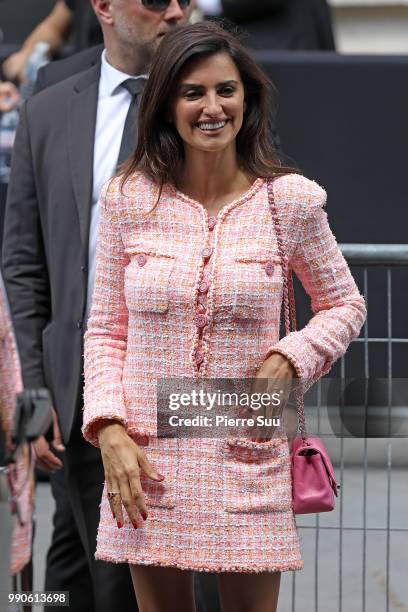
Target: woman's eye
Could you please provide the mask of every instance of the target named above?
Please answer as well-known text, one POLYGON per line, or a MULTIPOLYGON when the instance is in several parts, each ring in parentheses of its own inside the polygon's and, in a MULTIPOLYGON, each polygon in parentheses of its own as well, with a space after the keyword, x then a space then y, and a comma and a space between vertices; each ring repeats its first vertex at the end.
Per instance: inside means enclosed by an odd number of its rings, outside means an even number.
POLYGON ((235 91, 236 90, 232 87, 229 86, 224 88, 220 91, 221 95, 232 95, 235 91))
POLYGON ((192 90, 185 92, 185 97, 188 98, 193 98, 201 96, 199 95, 201 94, 197 91, 192 90))

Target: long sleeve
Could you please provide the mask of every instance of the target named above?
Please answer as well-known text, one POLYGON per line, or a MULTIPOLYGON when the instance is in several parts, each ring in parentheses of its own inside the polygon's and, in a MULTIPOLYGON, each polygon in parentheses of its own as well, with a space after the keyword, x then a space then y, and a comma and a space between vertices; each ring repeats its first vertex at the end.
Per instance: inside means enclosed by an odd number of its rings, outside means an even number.
POLYGON ((284 337, 268 351, 268 356, 275 351, 285 356, 293 365, 302 381, 304 392, 317 380, 329 372, 334 362, 344 354, 353 338, 358 336, 366 317, 366 309, 364 300, 359 291, 328 223, 327 214, 323 207, 326 201, 326 192, 316 184, 308 194, 303 209, 303 223, 297 245, 290 260, 290 264, 311 299, 312 310, 314 315, 305 327, 284 337))
POLYGON ((19 359, 17 352, 11 323, 6 304, 6 297, 3 293, 3 284, 0 276, 0 345, 1 349, 0 358, 0 422, 2 422, 9 442, 14 422, 16 403, 16 395, 22 391, 22 384, 19 359))
POLYGON ((124 275, 127 257, 124 252, 118 215, 115 211, 116 198, 109 193, 110 182, 103 187, 100 201, 101 213, 96 254, 96 264, 95 285, 90 316, 84 340, 84 359, 85 381, 83 425, 82 430, 84 437, 95 446, 99 446, 96 432, 101 420, 109 419, 121 422, 127 428, 126 410, 123 394, 122 375, 127 346, 128 322, 128 312, 124 296, 124 275))
POLYGON ((13 153, 11 176, 8 193, 4 227, 3 258, 3 273, 12 316, 15 334, 21 361, 23 379, 25 388, 45 387, 43 359, 42 333, 50 318, 51 310, 51 297, 41 223, 36 182, 33 169, 28 111, 29 102, 22 107, 13 153))

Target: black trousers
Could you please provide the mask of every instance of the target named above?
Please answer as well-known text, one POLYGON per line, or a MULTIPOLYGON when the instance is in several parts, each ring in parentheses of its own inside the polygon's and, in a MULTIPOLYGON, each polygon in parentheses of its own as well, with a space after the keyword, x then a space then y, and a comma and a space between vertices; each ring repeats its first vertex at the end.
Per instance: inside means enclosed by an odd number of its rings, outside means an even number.
MULTIPOLYGON (((73 612, 111 612, 117 609, 129 612, 138 612, 128 564, 113 564, 95 560, 96 538, 99 521, 99 506, 103 490, 104 474, 100 451, 85 441, 80 430, 82 413, 80 412, 76 421, 71 438, 64 453, 57 453, 65 466, 50 477, 52 492, 56 503, 53 525, 52 541, 47 556, 45 589, 70 591, 70 604, 69 609, 73 612)), ((61 612, 65 612, 66 608, 61 608, 61 612)))
MULTIPOLYGON (((103 488, 104 474, 100 451, 85 441, 80 430, 82 422, 82 411, 79 412, 71 438, 64 453, 56 453, 63 462, 63 468, 50 476, 52 491, 55 502, 52 541, 47 556, 45 583, 45 590, 60 591, 69 591, 70 595, 69 611, 74 612, 112 612, 117 609, 126 612, 137 612, 137 605, 128 565, 110 563, 95 560, 96 539, 99 520, 99 507, 103 488)), ((215 577, 196 573, 195 578, 197 612, 218 612, 219 608, 215 577)), ((52 608, 59 612, 65 612, 67 608, 52 608)))

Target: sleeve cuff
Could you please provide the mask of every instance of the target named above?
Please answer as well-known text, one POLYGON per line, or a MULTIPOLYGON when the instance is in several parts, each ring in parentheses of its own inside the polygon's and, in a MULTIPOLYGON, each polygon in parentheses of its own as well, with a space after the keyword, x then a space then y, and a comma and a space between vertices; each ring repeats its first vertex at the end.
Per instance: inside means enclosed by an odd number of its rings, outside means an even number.
POLYGON ((90 420, 84 423, 81 430, 84 437, 87 441, 97 448, 100 448, 98 437, 98 432, 101 426, 109 421, 113 422, 117 422, 123 425, 127 432, 128 426, 127 420, 120 416, 113 413, 111 414, 99 415, 94 417, 90 420))

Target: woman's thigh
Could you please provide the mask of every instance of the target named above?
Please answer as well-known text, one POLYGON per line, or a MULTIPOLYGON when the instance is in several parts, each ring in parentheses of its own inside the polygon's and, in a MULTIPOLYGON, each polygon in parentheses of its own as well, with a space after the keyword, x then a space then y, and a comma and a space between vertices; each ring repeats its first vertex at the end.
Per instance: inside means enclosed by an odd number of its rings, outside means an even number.
POLYGON ((223 612, 276 612, 280 585, 281 573, 277 572, 247 573, 224 572, 217 575, 219 587, 221 604, 223 612))
POLYGON ((139 612, 196 612, 194 600, 194 591, 193 572, 170 567, 135 565, 129 565, 139 610, 139 612))

